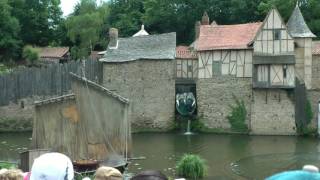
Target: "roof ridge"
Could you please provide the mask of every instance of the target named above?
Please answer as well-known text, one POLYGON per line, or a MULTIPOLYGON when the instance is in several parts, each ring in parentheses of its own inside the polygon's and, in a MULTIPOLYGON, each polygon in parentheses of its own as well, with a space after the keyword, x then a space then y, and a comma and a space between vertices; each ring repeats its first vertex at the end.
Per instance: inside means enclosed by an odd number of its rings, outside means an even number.
POLYGON ((247 23, 237 24, 233 24, 219 25, 214 25, 216 26, 208 25, 202 25, 200 26, 211 27, 218 27, 233 26, 239 26, 253 24, 261 24, 264 22, 251 22, 247 23))
POLYGON ((129 39, 138 38, 147 38, 159 36, 163 36, 171 34, 176 34, 176 32, 171 32, 167 33, 156 34, 152 34, 145 36, 136 36, 122 37, 117 38, 120 39, 128 39, 131 38, 129 39))

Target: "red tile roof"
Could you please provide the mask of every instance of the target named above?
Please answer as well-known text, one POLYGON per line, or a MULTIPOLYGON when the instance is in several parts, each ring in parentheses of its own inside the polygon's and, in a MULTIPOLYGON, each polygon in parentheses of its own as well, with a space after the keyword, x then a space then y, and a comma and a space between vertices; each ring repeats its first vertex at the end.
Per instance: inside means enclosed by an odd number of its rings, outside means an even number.
POLYGON ((40 51, 39 56, 42 58, 60 58, 64 56, 65 54, 69 52, 69 48, 67 47, 42 47, 44 48, 39 48, 40 51))
POLYGON ((199 51, 211 50, 224 49, 249 49, 248 44, 253 41, 259 29, 262 24, 260 21, 256 23, 239 24, 233 25, 202 25, 200 28, 200 34, 195 48, 199 51))
POLYGON ((188 46, 177 46, 176 49, 176 58, 181 59, 197 59, 197 56, 195 52, 189 49, 191 48, 188 46))
POLYGON ((313 42, 312 53, 314 55, 320 55, 320 41, 315 41, 313 42))

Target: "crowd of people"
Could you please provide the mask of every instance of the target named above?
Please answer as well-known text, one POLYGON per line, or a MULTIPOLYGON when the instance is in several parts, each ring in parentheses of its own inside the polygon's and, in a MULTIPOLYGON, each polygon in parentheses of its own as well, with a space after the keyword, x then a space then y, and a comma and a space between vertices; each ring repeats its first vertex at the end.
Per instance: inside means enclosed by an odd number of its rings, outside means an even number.
MULTIPOLYGON (((0 169, 0 180, 71 180, 78 179, 80 178, 75 178, 74 172, 73 165, 69 157, 63 154, 59 153, 46 153, 35 159, 30 172, 23 172, 18 169, 0 169)), ((316 166, 310 165, 305 165, 302 170, 292 171, 288 171, 276 174, 270 177, 266 178, 266 180, 320 180, 320 175, 319 170, 316 166)), ((85 180, 105 180, 121 180, 125 179, 119 170, 112 167, 101 166, 97 169, 93 177, 84 177, 79 179, 85 180)), ((159 171, 148 170, 150 171, 143 171, 128 179, 131 180, 169 180, 166 176, 159 171)), ((178 180, 186 180, 184 179, 175 179, 178 180)))
MULTIPOLYGON (((63 154, 59 153, 46 153, 35 159, 30 172, 23 172, 18 169, 0 169, 0 180, 71 180, 75 179, 75 174, 72 162, 69 157, 63 154)), ((124 178, 120 171, 112 167, 100 166, 96 171, 93 177, 85 177, 81 179, 83 180, 100 180, 123 180, 124 178)), ((159 171, 154 171, 150 170, 141 172, 130 178, 132 180, 169 180, 166 176, 159 171)))

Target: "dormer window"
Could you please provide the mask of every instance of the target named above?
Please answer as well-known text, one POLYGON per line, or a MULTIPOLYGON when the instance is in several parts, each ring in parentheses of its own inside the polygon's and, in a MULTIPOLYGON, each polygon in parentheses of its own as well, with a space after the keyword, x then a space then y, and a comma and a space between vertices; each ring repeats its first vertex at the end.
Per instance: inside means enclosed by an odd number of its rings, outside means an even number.
POLYGON ((274 37, 274 40, 280 40, 281 38, 281 30, 279 29, 274 29, 273 33, 274 37))

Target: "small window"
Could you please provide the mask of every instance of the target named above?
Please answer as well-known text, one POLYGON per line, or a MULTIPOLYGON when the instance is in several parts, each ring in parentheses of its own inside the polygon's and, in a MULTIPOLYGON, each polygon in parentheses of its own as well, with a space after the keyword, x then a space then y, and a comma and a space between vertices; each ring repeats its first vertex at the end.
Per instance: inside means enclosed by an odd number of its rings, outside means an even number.
POLYGON ((269 72, 269 66, 267 65, 259 65, 257 68, 257 75, 258 79, 257 77, 258 82, 263 83, 268 82, 269 72))
POLYGON ((281 30, 279 29, 275 29, 274 32, 274 40, 280 40, 281 38, 281 30))
POLYGON ((219 61, 214 61, 212 65, 213 76, 220 76, 221 74, 221 62, 219 61))
POLYGON ((188 65, 188 72, 193 72, 193 66, 192 65, 188 65))

